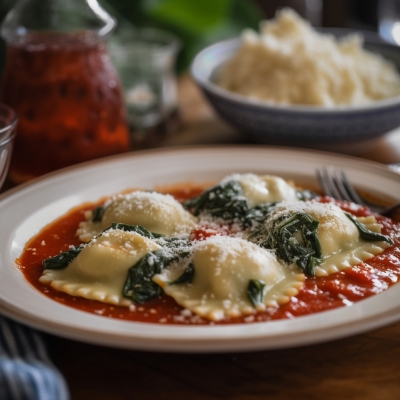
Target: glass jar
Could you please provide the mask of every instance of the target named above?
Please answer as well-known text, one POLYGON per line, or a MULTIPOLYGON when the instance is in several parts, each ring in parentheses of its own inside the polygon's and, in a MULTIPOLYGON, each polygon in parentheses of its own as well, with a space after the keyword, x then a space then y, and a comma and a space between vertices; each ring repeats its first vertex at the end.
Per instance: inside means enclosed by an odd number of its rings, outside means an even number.
POLYGON ((129 135, 119 79, 110 60, 105 39, 115 26, 115 20, 101 8, 96 0, 19 0, 6 17, 0 33, 7 43, 7 58, 0 91, 0 100, 14 108, 19 116, 19 124, 10 171, 11 180, 18 183, 59 168, 91 159, 130 150, 129 135))

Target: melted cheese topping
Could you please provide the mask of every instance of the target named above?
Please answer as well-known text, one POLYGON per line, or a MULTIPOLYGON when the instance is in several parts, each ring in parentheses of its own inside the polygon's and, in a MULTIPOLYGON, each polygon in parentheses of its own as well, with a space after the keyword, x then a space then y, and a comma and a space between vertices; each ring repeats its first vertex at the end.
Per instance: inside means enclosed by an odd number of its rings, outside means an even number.
POLYGON ((155 276, 153 280, 162 287, 166 294, 173 297, 177 303, 199 315, 214 320, 254 313, 256 310, 248 298, 247 293, 248 284, 251 279, 262 280, 265 284, 264 303, 259 305, 256 309, 264 309, 266 305, 275 306, 288 302, 291 296, 295 296, 303 284, 304 276, 299 269, 285 267, 278 262, 274 254, 254 244, 239 238, 214 236, 195 245, 192 261, 194 265, 194 277, 192 283, 176 284, 169 284, 182 274, 182 266, 166 269, 160 274, 155 276))
POLYGON ((154 192, 149 192, 138 191, 128 194, 118 195, 106 203, 106 208, 101 222, 91 222, 92 215, 90 211, 87 216, 88 221, 82 222, 77 232, 81 240, 87 242, 93 237, 98 235, 104 230, 111 226, 115 222, 134 225, 140 225, 151 232, 169 236, 173 236, 178 237, 189 234, 196 224, 197 219, 184 209, 180 203, 171 196, 154 192))
POLYGON ((249 173, 247 174, 235 174, 228 176, 221 181, 221 183, 233 180, 238 182, 242 189, 244 197, 246 197, 250 208, 254 207, 260 204, 276 202, 285 200, 290 201, 297 201, 296 189, 293 186, 289 184, 283 179, 279 177, 270 175, 257 175, 249 173))
POLYGON ((127 278, 128 270, 138 262, 148 252, 157 250, 160 246, 150 239, 141 236, 134 232, 127 232, 113 229, 104 233, 86 245, 74 260, 65 269, 59 270, 45 269, 39 281, 50 285, 54 288, 67 293, 71 295, 118 305, 130 305, 132 302, 122 296, 122 291, 127 278))
MULTIPOLYGON (((360 263, 381 252, 390 245, 385 242, 373 242, 365 241, 361 239, 357 228, 353 222, 347 217, 341 208, 331 203, 301 202, 283 202, 277 205, 276 209, 269 218, 270 222, 288 211, 307 213, 320 222, 318 229, 318 234, 325 263, 316 268, 316 275, 321 276, 337 272, 344 269, 360 263)), ((380 233, 380 225, 376 223, 375 217, 371 216, 366 218, 359 218, 358 220, 366 225, 366 228, 380 233)))

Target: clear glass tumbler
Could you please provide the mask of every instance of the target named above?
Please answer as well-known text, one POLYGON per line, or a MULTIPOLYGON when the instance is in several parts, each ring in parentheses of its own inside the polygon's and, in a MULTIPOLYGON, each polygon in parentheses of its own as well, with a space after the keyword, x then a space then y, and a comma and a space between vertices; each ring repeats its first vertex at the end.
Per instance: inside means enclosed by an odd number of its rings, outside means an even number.
POLYGON ((6 179, 11 159, 12 150, 13 146, 13 142, 16 134, 16 127, 18 119, 17 115, 13 109, 1 103, 0 104, 0 188, 2 187, 6 179))
POLYGON ((156 146, 163 137, 173 131, 173 127, 177 122, 177 110, 178 104, 175 71, 175 62, 177 53, 180 47, 180 42, 174 35, 166 31, 150 28, 137 29, 126 36, 120 36, 119 40, 111 43, 110 48, 110 53, 119 74, 125 94, 125 103, 128 115, 128 123, 130 131, 132 147, 139 148, 156 146))

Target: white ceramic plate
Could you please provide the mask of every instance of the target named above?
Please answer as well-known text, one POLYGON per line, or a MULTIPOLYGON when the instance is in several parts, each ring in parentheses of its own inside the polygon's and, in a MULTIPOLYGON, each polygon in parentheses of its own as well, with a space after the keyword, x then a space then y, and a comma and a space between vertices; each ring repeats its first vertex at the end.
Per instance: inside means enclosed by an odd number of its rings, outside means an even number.
POLYGON ((233 172, 269 173, 316 184, 314 177, 316 167, 328 165, 344 168, 353 182, 358 182, 361 187, 385 197, 400 199, 400 176, 381 165, 349 157, 333 155, 327 153, 267 147, 208 147, 157 151, 123 155, 85 164, 52 174, 2 196, 0 206, 0 312, 36 328, 58 335, 93 343, 143 350, 204 352, 240 351, 289 347, 330 340, 373 329, 400 319, 400 285, 396 285, 383 293, 350 306, 294 319, 261 323, 226 326, 173 326, 128 322, 101 317, 64 306, 42 295, 27 282, 13 261, 20 255, 27 240, 38 232, 45 225, 75 206, 130 187, 152 188, 157 185, 189 181, 202 182, 216 181, 233 172))

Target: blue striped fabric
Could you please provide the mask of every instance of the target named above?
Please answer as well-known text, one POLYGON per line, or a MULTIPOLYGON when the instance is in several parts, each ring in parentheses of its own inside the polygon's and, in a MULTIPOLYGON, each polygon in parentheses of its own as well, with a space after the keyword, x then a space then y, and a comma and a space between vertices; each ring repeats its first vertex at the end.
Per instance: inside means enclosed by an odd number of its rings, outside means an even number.
POLYGON ((43 339, 39 332, 23 326, 4 317, 0 316, 0 400, 69 400, 68 390, 64 379, 49 359, 43 339))

